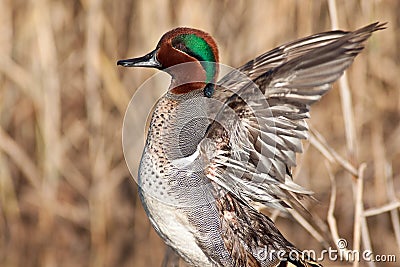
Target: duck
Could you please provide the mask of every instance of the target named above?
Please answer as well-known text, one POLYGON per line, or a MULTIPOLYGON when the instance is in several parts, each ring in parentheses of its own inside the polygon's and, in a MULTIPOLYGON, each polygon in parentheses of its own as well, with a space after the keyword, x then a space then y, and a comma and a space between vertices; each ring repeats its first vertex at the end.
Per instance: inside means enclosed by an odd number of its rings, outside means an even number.
MULTIPOLYGON (((352 63, 354 59, 363 49, 366 41, 374 32, 385 28, 385 24, 377 22, 353 31, 335 30, 316 34, 281 45, 255 58, 238 68, 232 68, 221 78, 217 43, 211 35, 199 29, 181 27, 170 30, 162 36, 154 50, 141 57, 119 60, 117 66, 153 68, 169 73, 171 79, 165 93, 157 102, 151 115, 150 123, 138 173, 138 191, 144 209, 153 227, 169 248, 190 266, 205 267, 209 266, 228 267, 232 266, 255 267, 288 266, 315 267, 321 265, 312 258, 302 255, 302 251, 286 239, 268 216, 262 212, 263 208, 280 210, 286 212, 290 209, 305 209, 302 200, 312 198, 312 192, 293 182, 292 170, 296 165, 296 154, 302 152, 302 140, 307 139, 308 128, 306 121, 309 117, 310 106, 328 92, 334 83, 352 63)), ((168 258, 163 265, 168 266, 168 258)))

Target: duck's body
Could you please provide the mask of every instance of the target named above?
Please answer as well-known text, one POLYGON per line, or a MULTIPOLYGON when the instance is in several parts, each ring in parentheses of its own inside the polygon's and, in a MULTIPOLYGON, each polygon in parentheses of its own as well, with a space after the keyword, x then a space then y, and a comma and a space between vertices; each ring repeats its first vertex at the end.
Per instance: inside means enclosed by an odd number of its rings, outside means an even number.
POLYGON ((139 171, 139 190, 142 202, 153 226, 166 243, 191 265, 200 267, 214 266, 318 266, 312 260, 302 258, 300 253, 290 253, 299 251, 284 238, 269 218, 258 211, 257 207, 264 206, 285 209, 299 205, 298 198, 311 194, 291 181, 291 167, 295 165, 295 153, 301 151, 301 139, 305 139, 307 129, 304 119, 308 117, 309 105, 318 100, 351 63, 353 59, 363 48, 362 43, 375 31, 381 29, 382 25, 376 23, 354 32, 329 32, 316 35, 276 48, 241 67, 238 72, 231 72, 217 83, 218 67, 218 51, 215 43, 209 35, 201 31, 187 28, 178 28, 165 34, 154 51, 141 58, 119 61, 120 65, 159 68, 171 74, 172 80, 168 91, 158 102, 153 113, 139 171), (179 69, 181 63, 191 63, 179 69))
MULTIPOLYGON (((177 141, 177 136, 182 128, 179 119, 179 107, 185 100, 179 99, 168 93, 157 103, 150 123, 150 127, 139 170, 139 191, 143 205, 156 231, 161 235, 168 245, 174 248, 182 248, 180 255, 194 266, 214 266, 200 246, 190 244, 203 243, 205 247, 212 246, 212 252, 218 254, 217 258, 230 257, 223 249, 223 239, 218 233, 218 226, 220 222, 214 203, 209 201, 213 197, 210 191, 198 189, 207 186, 207 179, 200 170, 194 171, 188 176, 186 172, 174 166, 173 160, 183 156, 188 156, 194 152, 204 135, 208 125, 208 120, 198 120, 196 124, 192 124, 191 131, 181 131, 182 140, 189 140, 183 149, 177 141), (191 136, 182 136, 187 134, 191 136)), ((194 101, 191 110, 201 110, 201 102, 194 101)), ((202 96, 202 91, 197 90, 197 97, 202 96)), ((191 96, 196 97, 193 92, 191 96)))

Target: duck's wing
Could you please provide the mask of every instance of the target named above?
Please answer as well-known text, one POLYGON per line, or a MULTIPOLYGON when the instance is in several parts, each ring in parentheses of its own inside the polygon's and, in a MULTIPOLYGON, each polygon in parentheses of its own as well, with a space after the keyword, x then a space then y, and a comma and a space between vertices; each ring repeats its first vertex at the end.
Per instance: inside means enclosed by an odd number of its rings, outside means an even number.
MULTIPOLYGON (((222 89, 223 93, 227 88, 231 92, 240 89, 245 84, 248 79, 253 80, 273 69, 295 58, 297 58, 319 47, 323 47, 332 42, 333 42, 350 33, 346 31, 337 30, 335 31, 329 31, 312 35, 284 44, 269 51, 248 62, 236 70, 233 70, 224 76, 218 83, 222 85, 226 89, 222 89), (247 76, 247 80, 243 78, 247 76)), ((227 94, 216 92, 218 94, 213 97, 221 100, 226 100, 233 93, 227 94)), ((383 27, 384 24, 375 23, 360 29, 359 31, 364 30, 364 28, 373 27, 383 27)))
MULTIPOLYGON (((262 213, 258 212, 249 206, 240 201, 229 193, 225 192, 221 194, 217 193, 216 204, 221 220, 221 235, 224 241, 225 248, 229 251, 233 262, 233 266, 262 267, 322 267, 305 253, 301 252, 292 244, 286 240, 275 225, 272 220, 262 213)), ((215 186, 218 193, 224 190, 218 190, 220 186, 215 186)))
POLYGON ((204 138, 200 143, 197 152, 204 162, 207 177, 235 196, 252 206, 265 205, 285 210, 288 206, 299 205, 298 198, 311 193, 293 182, 291 176, 291 169, 296 163, 296 154, 302 150, 301 140, 307 138, 307 126, 304 120, 309 117, 309 107, 331 88, 331 84, 341 76, 344 71, 352 62, 354 58, 364 47, 363 43, 370 37, 373 32, 384 28, 384 24, 375 23, 353 32, 334 31, 315 35, 277 48, 246 64, 240 69, 250 80, 235 79, 239 74, 231 73, 221 81, 215 91, 215 99, 223 102, 223 106, 208 129, 204 138), (235 93, 227 93, 235 86, 235 93))

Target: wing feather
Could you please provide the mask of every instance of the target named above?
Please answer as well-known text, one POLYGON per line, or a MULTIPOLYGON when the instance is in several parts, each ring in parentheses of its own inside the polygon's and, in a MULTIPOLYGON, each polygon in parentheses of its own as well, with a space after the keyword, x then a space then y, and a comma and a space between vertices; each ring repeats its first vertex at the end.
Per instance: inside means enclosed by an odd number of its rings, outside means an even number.
POLYGON ((223 103, 223 107, 216 113, 215 121, 210 125, 204 138, 199 145, 200 156, 204 162, 207 177, 235 196, 254 208, 264 205, 284 210, 290 207, 302 207, 298 200, 312 193, 293 182, 291 176, 291 168, 296 165, 296 154, 302 151, 301 140, 307 139, 307 127, 305 119, 309 118, 310 105, 317 101, 331 88, 331 84, 338 79, 352 62, 355 56, 362 51, 365 42, 373 32, 384 28, 384 24, 374 23, 353 32, 333 31, 310 36, 297 41, 286 44, 266 53, 247 63, 236 71, 230 72, 218 82, 213 98, 223 103))

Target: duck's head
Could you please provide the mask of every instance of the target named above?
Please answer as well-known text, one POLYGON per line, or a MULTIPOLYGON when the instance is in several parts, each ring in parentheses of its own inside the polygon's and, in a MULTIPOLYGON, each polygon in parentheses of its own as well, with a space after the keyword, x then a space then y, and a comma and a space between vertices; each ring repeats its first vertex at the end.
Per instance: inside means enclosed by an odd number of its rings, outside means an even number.
POLYGON ((175 94, 183 94, 198 89, 204 89, 204 95, 210 97, 212 94, 215 82, 218 75, 218 49, 216 43, 210 35, 198 29, 186 28, 176 28, 164 34, 160 40, 155 50, 141 57, 123 60, 119 60, 116 64, 126 67, 142 67, 155 68, 166 71, 172 76, 172 82, 170 87, 170 91, 175 94), (191 63, 182 65, 184 63, 191 63))

